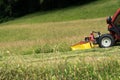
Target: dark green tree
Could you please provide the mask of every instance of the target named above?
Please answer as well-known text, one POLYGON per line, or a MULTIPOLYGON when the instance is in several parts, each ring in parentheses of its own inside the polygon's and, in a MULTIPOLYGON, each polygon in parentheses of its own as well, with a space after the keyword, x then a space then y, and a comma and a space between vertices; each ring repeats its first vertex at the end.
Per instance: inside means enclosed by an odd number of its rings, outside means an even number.
POLYGON ((42 6, 41 4, 43 10, 49 10, 54 9, 63 8, 71 6, 80 5, 86 4, 97 0, 43 0, 42 6))

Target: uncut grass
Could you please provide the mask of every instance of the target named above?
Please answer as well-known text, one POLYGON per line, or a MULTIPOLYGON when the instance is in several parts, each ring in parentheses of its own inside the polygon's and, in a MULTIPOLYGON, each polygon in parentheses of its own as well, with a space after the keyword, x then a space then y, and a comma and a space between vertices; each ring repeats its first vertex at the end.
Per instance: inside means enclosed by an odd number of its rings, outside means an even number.
POLYGON ((48 23, 36 24, 30 24, 12 25, 2 25, 0 28, 0 34, 2 34, 0 38, 0 48, 3 49, 8 49, 12 48, 15 49, 15 48, 19 50, 19 47, 21 51, 21 49, 34 48, 44 47, 45 45, 51 48, 53 47, 53 49, 56 48, 56 49, 60 47, 58 46, 63 46, 65 49, 65 46, 68 47, 84 39, 85 36, 89 36, 90 32, 93 31, 99 31, 103 33, 107 33, 107 25, 105 21, 105 18, 98 18, 100 19, 95 19, 81 20, 71 21, 63 22, 59 22, 51 23, 53 22, 48 23))
POLYGON ((76 62, 76 64, 72 62, 73 63, 71 63, 66 60, 59 63, 55 65, 51 64, 47 65, 41 65, 43 66, 37 65, 36 66, 34 65, 23 64, 21 65, 20 63, 14 64, 5 64, 1 66, 0 70, 1 76, 0 74, 0 79, 8 79, 6 80, 15 79, 24 79, 28 80, 33 79, 31 80, 42 79, 57 80, 55 79, 69 80, 67 79, 71 80, 75 79, 76 80, 87 80, 89 79, 94 80, 98 79, 99 80, 104 79, 102 80, 111 79, 119 80, 119 75, 120 68, 119 70, 120 64, 117 58, 111 57, 109 58, 100 58, 102 59, 96 58, 88 58, 93 62, 89 62, 84 59, 78 59, 80 60, 76 62))
POLYGON ((63 54, 59 53, 56 54, 50 53, 46 56, 47 55, 37 54, 37 55, 35 54, 27 56, 26 56, 10 53, 8 58, 2 58, 4 59, 0 64, 1 68, 0 73, 0 79, 5 79, 9 80, 14 79, 25 79, 30 80, 30 79, 34 80, 39 79, 45 79, 54 80, 59 79, 66 80, 70 79, 85 80, 91 79, 94 80, 98 79, 99 80, 104 79, 102 80, 111 79, 119 80, 119 70, 120 65, 119 60, 120 60, 119 47, 111 47, 113 48, 101 49, 94 49, 86 51, 79 51, 64 53, 63 54))
POLYGON ((89 34, 92 30, 103 31, 105 30, 107 26, 106 27, 105 23, 106 25, 105 18, 103 18, 99 20, 95 19, 91 20, 93 19, 83 20, 74 21, 64 22, 60 22, 52 23, 54 22, 49 23, 45 23, 41 24, 37 23, 38 24, 29 24, 13 25, 5 25, 1 26, 0 31, 1 29, 0 33, 2 34, 0 38, 0 41, 3 42, 11 41, 26 40, 32 40, 36 39, 45 40, 59 39, 69 37, 67 38, 71 37, 78 36, 82 37, 86 35, 90 35, 89 34))

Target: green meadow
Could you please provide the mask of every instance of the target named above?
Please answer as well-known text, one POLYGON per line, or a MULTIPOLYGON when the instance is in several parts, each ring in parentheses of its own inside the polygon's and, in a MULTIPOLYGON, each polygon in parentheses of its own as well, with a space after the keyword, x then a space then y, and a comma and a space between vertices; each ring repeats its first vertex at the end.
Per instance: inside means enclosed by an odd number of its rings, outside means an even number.
POLYGON ((112 16, 119 7, 118 1, 116 0, 96 0, 98 1, 80 6, 74 6, 58 10, 39 12, 27 15, 8 22, 0 24, 0 79, 3 80, 12 80, 10 79, 17 80, 71 80, 119 80, 120 78, 120 53, 119 55, 120 48, 119 44, 115 46, 108 48, 95 48, 86 50, 82 50, 72 51, 70 47, 72 45, 79 42, 84 39, 85 36, 89 36, 90 32, 93 31, 99 31, 104 34, 105 33, 109 33, 107 30, 106 18, 111 15, 112 16))

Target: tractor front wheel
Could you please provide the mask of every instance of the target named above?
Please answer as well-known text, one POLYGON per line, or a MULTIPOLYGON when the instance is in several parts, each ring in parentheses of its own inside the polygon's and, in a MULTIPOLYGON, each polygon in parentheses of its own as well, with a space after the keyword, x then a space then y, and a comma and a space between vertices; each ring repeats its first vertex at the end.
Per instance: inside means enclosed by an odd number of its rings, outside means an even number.
POLYGON ((99 47, 103 48, 107 48, 113 46, 115 42, 114 38, 109 34, 105 34, 101 36, 100 35, 99 42, 99 47))

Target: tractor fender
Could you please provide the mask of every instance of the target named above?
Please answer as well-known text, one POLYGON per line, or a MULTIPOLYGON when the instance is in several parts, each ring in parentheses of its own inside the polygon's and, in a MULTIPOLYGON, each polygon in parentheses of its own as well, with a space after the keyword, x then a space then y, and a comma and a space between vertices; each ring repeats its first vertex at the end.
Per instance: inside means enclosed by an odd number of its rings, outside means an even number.
POLYGON ((117 28, 113 27, 112 28, 108 28, 108 31, 113 32, 120 36, 120 33, 117 28))

